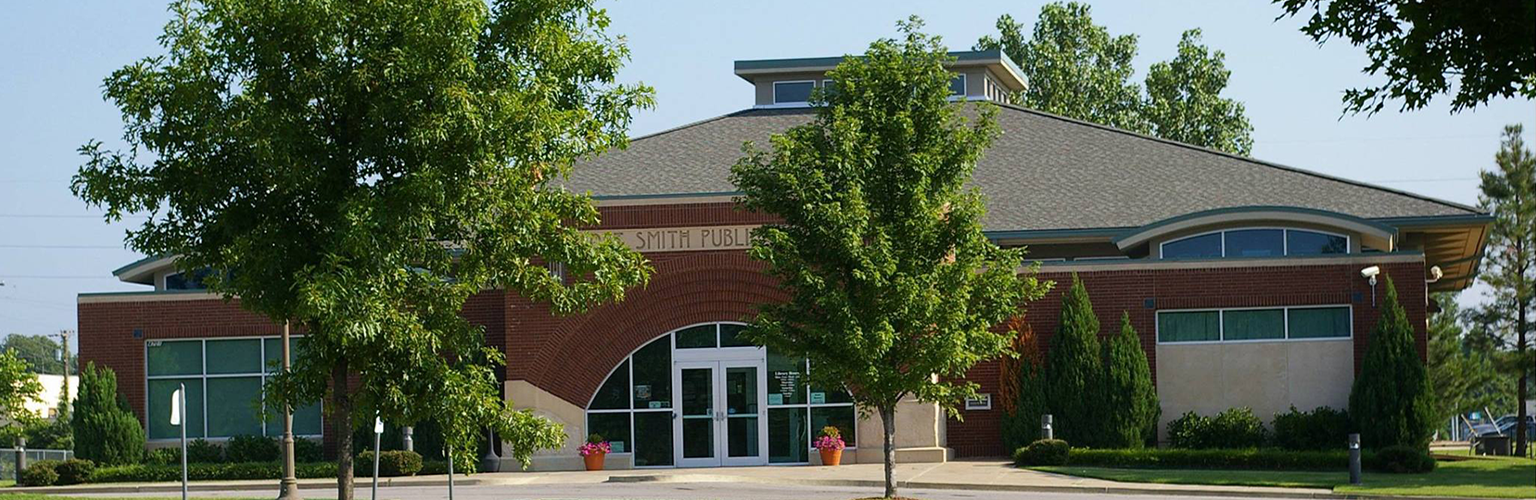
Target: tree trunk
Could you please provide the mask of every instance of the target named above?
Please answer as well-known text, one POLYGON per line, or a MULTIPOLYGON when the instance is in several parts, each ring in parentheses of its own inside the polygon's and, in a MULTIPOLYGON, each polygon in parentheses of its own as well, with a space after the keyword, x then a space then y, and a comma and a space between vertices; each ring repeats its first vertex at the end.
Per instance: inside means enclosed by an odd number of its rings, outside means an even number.
POLYGON ((353 467, 352 440, 351 403, 349 395, 347 362, 345 357, 341 357, 333 369, 333 412, 331 417, 334 426, 333 430, 337 438, 337 500, 353 500, 353 467))
POLYGON ((897 494, 897 490, 894 475, 894 468, 896 457, 896 449, 894 444, 895 434, 895 404, 878 408, 882 421, 884 432, 884 456, 885 490, 884 497, 893 499, 897 494))
MULTIPOLYGON (((1526 458, 1528 451, 1528 441, 1530 437, 1527 432, 1527 413, 1525 401, 1528 399, 1527 366, 1523 361, 1519 363, 1517 389, 1517 422, 1515 434, 1515 455, 1526 458)), ((1526 301, 1520 301, 1517 315, 1517 339, 1516 352, 1522 359, 1527 347, 1527 331, 1528 323, 1526 301)))

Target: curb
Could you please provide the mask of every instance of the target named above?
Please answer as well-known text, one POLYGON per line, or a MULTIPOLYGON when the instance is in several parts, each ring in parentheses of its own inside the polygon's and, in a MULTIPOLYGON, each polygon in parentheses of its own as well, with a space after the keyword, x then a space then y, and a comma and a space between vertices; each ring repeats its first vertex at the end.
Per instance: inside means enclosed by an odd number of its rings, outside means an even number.
MULTIPOLYGON (((1234 497, 1292 499, 1303 498, 1349 500, 1487 500, 1486 498, 1429 496, 1401 496, 1305 491, 1269 491, 1217 490, 1182 487, 1147 488, 1134 486, 1129 483, 1125 486, 1042 486, 956 483, 913 481, 897 481, 899 488, 938 490, 1088 494, 1111 495, 1144 495, 1210 497, 1234 497)), ((606 483, 703 483, 730 482, 779 485, 782 481, 754 477, 701 474, 664 474, 660 475, 643 475, 611 476, 606 483)), ((796 484, 817 486, 882 488, 885 482, 876 480, 828 479, 795 479, 796 484)))

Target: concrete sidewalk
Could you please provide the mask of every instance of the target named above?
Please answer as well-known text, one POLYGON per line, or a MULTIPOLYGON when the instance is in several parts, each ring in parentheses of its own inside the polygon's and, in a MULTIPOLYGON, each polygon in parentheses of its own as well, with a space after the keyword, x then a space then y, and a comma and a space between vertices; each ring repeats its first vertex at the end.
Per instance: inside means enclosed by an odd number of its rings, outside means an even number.
MULTIPOLYGON (((1187 485, 1127 483, 1067 476, 1019 469, 1004 461, 956 461, 944 463, 899 464, 894 472, 901 487, 920 489, 1108 494, 1136 494, 1289 498, 1346 498, 1325 489, 1187 485)), ((455 484, 467 486, 622 483, 740 483, 867 487, 883 487, 883 466, 879 464, 854 464, 835 467, 803 466, 690 469, 659 469, 587 472, 487 473, 455 477, 455 484)), ((7 488, 0 491, 16 493, 78 494, 180 492, 180 483, 114 483, 35 488, 7 488)), ((276 491, 276 480, 254 481, 205 481, 191 483, 190 491, 276 491)), ((446 475, 381 479, 381 487, 413 486, 418 487, 447 486, 446 475)), ((300 481, 300 489, 317 492, 334 489, 335 479, 306 479, 300 481)), ((361 490, 369 487, 369 478, 358 478, 355 487, 361 490)))

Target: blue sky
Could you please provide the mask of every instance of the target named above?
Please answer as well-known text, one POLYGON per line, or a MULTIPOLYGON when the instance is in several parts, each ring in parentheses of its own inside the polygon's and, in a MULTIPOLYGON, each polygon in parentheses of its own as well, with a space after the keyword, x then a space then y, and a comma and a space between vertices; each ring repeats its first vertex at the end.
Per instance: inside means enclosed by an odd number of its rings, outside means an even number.
MULTIPOLYGON (((161 52, 155 40, 168 16, 161 1, 76 0, 12 4, 0 21, 0 261, 0 333, 43 334, 75 326, 75 296, 79 292, 141 289, 112 280, 110 271, 140 256, 121 247, 126 224, 109 225, 69 193, 68 180, 81 162, 74 149, 93 138, 117 145, 122 130, 117 111, 101 99, 101 78, 135 59, 161 52)), ((1182 30, 1201 27, 1208 46, 1225 52, 1232 76, 1227 95, 1244 102, 1254 128, 1256 158, 1475 205, 1478 170, 1490 167, 1503 125, 1530 120, 1536 107, 1528 100, 1501 100, 1469 112, 1451 115, 1443 101, 1411 113, 1386 112, 1373 116, 1341 116, 1340 91, 1377 81, 1359 72, 1366 62, 1363 50, 1338 41, 1320 47, 1296 31, 1298 20, 1274 20, 1280 9, 1262 0, 1093 2, 1095 20, 1115 33, 1139 35, 1138 82, 1150 63, 1171 58, 1182 30)), ((610 31, 626 36, 634 57, 621 75, 623 81, 642 81, 656 88, 658 108, 638 114, 631 131, 640 135, 749 107, 750 87, 731 73, 732 60, 820 56, 860 53, 873 39, 895 35, 894 22, 916 13, 954 49, 968 49, 1004 12, 1031 24, 1044 2, 793 1, 763 2, 649 1, 604 2, 614 20, 610 31)), ((1528 122, 1527 141, 1536 144, 1536 132, 1528 122)), ((1474 289, 1462 302, 1476 301, 1474 289)))

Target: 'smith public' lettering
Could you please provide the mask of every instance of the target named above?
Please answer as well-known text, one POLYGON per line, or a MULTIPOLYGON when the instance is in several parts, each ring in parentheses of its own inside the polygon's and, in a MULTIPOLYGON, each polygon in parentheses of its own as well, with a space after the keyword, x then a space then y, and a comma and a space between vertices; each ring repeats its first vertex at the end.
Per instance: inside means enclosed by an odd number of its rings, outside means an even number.
POLYGON ((644 252, 686 251, 745 249, 751 246, 750 233, 754 225, 743 225, 739 226, 713 226, 619 230, 606 232, 618 237, 631 249, 644 252))

